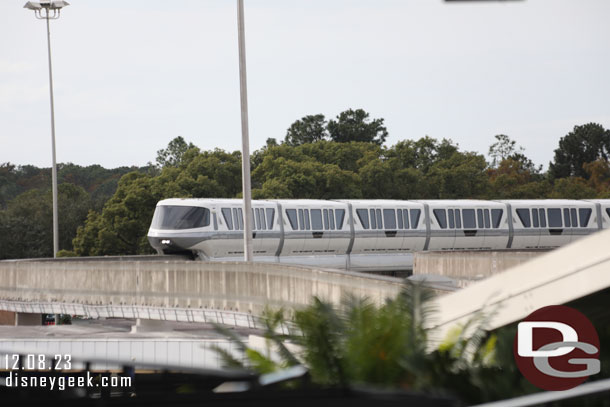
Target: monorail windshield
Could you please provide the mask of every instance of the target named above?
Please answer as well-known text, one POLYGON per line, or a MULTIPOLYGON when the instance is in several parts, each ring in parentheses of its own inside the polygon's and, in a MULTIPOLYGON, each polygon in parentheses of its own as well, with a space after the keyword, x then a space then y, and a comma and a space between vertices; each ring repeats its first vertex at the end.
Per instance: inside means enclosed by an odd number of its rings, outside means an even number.
POLYGON ((210 213, 209 209, 200 207, 180 206, 157 206, 152 223, 152 227, 157 229, 174 230, 198 228, 208 226, 210 225, 210 213))

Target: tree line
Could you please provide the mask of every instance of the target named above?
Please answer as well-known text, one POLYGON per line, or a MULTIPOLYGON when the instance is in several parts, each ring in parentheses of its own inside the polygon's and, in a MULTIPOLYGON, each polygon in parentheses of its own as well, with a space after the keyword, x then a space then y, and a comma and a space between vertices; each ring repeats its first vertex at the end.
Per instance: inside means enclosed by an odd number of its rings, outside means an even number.
MULTIPOLYGON (((579 125, 561 139, 547 171, 536 165, 525 155, 525 151, 506 135, 495 135, 486 156, 478 152, 463 151, 450 139, 435 139, 427 136, 416 140, 401 140, 390 146, 384 146, 388 133, 382 118, 373 119, 362 109, 350 109, 327 121, 322 114, 306 116, 296 121, 288 128, 283 142, 272 138, 251 156, 253 199, 285 199, 528 199, 561 198, 571 199, 610 198, 610 131, 595 123, 579 125)), ((74 221, 61 237, 62 254, 83 256, 153 253, 146 236, 157 201, 172 197, 241 197, 241 155, 239 151, 229 152, 219 149, 204 151, 178 136, 157 153, 156 163, 121 173, 115 187, 102 205, 76 204, 92 193, 66 180, 60 187, 60 222, 74 221)), ((36 257, 51 250, 50 215, 47 207, 37 209, 39 213, 29 214, 34 202, 50 202, 50 192, 36 188, 36 196, 30 191, 15 196, 0 213, 0 258, 21 257, 36 257), (35 248, 25 243, 26 231, 39 237, 34 247, 41 247, 38 252, 15 251, 16 246, 35 248), (37 218, 39 229, 32 229, 25 220, 37 218), (3 242, 7 235, 11 241, 3 242)), ((3 175, 0 171, 0 192, 6 190, 3 175)))
MULTIPOLYGON (((15 258, 52 257, 52 211, 51 168, 40 168, 31 165, 17 166, 8 162, 0 164, 0 259, 15 258)), ((112 169, 106 169, 98 165, 84 167, 69 163, 58 165, 58 202, 60 247, 70 250, 78 227, 83 225, 89 211, 101 211, 105 203, 115 193, 120 177, 138 168, 123 167, 112 169)))

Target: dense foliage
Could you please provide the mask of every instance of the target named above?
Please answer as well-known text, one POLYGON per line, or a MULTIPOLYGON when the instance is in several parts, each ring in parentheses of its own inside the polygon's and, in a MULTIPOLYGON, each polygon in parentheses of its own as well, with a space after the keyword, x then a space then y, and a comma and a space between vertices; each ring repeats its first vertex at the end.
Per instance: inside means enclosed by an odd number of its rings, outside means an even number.
POLYGON ((267 311, 263 319, 266 328, 263 334, 266 340, 265 346, 254 348, 248 346, 230 330, 217 325, 218 330, 228 336, 237 347, 237 352, 229 352, 219 347, 215 348, 226 367, 248 369, 264 374, 303 364, 309 372, 309 384, 302 381, 286 384, 293 387, 300 385, 347 388, 362 386, 382 388, 393 388, 444 395, 469 403, 489 401, 535 391, 518 372, 512 359, 512 342, 515 332, 512 328, 491 335, 484 330, 487 316, 478 315, 466 324, 457 326, 440 342, 431 341, 428 327, 434 319, 433 292, 418 284, 406 283, 400 295, 378 306, 368 299, 346 296, 339 307, 315 297, 311 305, 293 312, 291 318, 286 318, 283 310, 267 311))
MULTIPOLYGON (((0 259, 9 258, 52 257, 52 214, 51 169, 31 166, 16 166, 9 163, 0 164, 0 259)), ((58 188, 59 242, 60 249, 72 250, 72 242, 78 227, 84 224, 88 211, 101 211, 108 199, 114 195, 119 179, 134 168, 123 167, 109 170, 97 165, 83 167, 72 164, 58 164, 58 188)))
MULTIPOLYGON (((265 342, 249 342, 238 336, 233 330, 217 325, 216 329, 227 336, 236 345, 233 352, 219 346, 215 348, 225 367, 250 370, 260 374, 272 373, 299 365, 304 366, 309 374, 305 377, 283 383, 284 387, 293 389, 299 387, 365 388, 378 390, 399 389, 443 396, 458 400, 459 405, 470 405, 510 398, 542 391, 529 382, 519 371, 514 361, 514 341, 517 330, 517 322, 490 332, 486 329, 497 308, 489 307, 472 317, 464 324, 454 325, 445 338, 434 337, 434 326, 436 315, 433 298, 435 293, 422 284, 407 280, 399 295, 378 305, 366 298, 346 295, 338 306, 313 296, 310 306, 290 311, 267 309, 262 318, 265 342)), ((610 344, 610 327, 607 323, 605 297, 607 293, 582 298, 568 304, 591 318, 598 331, 601 349, 610 344)), ((556 402, 552 406, 610 406, 610 399, 602 393, 556 402)), ((601 352, 600 358, 602 371, 591 380, 607 379, 610 374, 609 354, 601 352)))
MULTIPOLYGON (((526 156, 522 148, 506 135, 497 135, 488 152, 491 163, 481 154, 462 150, 449 139, 438 140, 426 136, 417 140, 401 140, 390 146, 382 145, 388 134, 381 118, 372 118, 362 109, 349 109, 328 122, 322 114, 306 116, 294 122, 288 129, 283 144, 269 138, 265 147, 251 154, 253 198, 376 199, 476 199, 610 198, 610 165, 608 158, 610 131, 597 124, 591 123, 580 126, 561 139, 553 162, 546 173, 526 156)), ((220 150, 202 151, 178 136, 157 153, 156 163, 143 168, 105 170, 99 166, 81 167, 72 164, 60 165, 59 182, 63 185, 73 184, 85 190, 73 204, 60 204, 60 248, 80 256, 153 253, 145 237, 157 201, 171 197, 241 197, 241 153, 220 150)), ((0 166, 0 240, 0 258, 49 256, 52 239, 50 227, 50 170, 28 166, 18 167, 5 163, 0 166), (27 208, 30 200, 38 200, 37 204, 27 208)))

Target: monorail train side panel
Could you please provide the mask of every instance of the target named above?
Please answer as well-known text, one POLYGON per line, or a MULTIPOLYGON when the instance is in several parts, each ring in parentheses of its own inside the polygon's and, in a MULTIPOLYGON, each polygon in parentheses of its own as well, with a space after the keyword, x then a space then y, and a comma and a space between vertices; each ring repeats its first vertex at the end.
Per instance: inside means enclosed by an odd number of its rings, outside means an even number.
POLYGON ((283 210, 284 224, 284 242, 280 257, 280 262, 294 264, 306 264, 337 268, 347 268, 347 250, 350 240, 349 226, 346 220, 347 205, 331 201, 313 200, 279 200, 283 210))
MULTIPOLYGON (((367 271, 412 269, 413 252, 423 250, 523 249, 552 248, 562 246, 603 228, 610 228, 610 200, 597 199, 593 200, 509 200, 503 201, 447 200, 407 201, 391 200, 272 200, 252 201, 253 235, 253 250, 256 261, 268 261, 367 271)), ((161 254, 192 252, 207 260, 243 260, 243 201, 239 199, 194 199, 166 199, 158 203, 148 234, 149 243, 161 254)))
POLYGON ((425 223, 423 219, 423 204, 406 201, 378 200, 367 200, 357 201, 342 201, 351 204, 351 213, 354 224, 354 240, 350 256, 350 269, 362 271, 373 270, 406 270, 412 268, 413 256, 413 250, 423 250, 426 237, 425 223))
POLYGON ((598 217, 595 203, 586 201, 566 200, 512 200, 502 201, 510 204, 513 212, 514 234, 512 248, 519 249, 526 248, 556 248, 576 240, 581 237, 592 233, 598 230, 598 217))

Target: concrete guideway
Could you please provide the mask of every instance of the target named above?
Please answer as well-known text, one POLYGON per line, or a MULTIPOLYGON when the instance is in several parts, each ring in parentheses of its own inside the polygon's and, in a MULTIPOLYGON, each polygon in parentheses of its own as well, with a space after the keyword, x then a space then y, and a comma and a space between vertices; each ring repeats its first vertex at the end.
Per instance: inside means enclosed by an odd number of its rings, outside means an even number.
POLYGON ((470 285, 466 288, 437 298, 436 303, 439 318, 430 325, 434 330, 434 340, 442 340, 452 327, 465 322, 482 311, 490 316, 486 329, 492 330, 520 320, 535 310, 545 306, 563 304, 595 293, 610 287, 610 230, 605 230, 594 234, 563 247, 537 257, 530 261, 470 285))
POLYGON ((230 320, 230 325, 250 326, 251 316, 260 316, 266 306, 291 308, 305 306, 316 296, 336 304, 348 293, 368 297, 380 305, 387 297, 394 297, 401 289, 403 279, 336 270, 268 263, 222 262, 208 262, 173 260, 82 260, 71 259, 51 261, 24 260, 20 261, 0 261, 0 309, 19 312, 56 313, 159 320, 204 322, 230 320))
POLYGON ((462 288, 511 268, 527 262, 550 251, 550 249, 515 250, 507 249, 505 250, 466 250, 444 251, 423 251, 414 253, 414 261, 413 276, 440 276, 448 278, 454 281, 456 285, 462 288))

